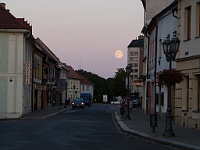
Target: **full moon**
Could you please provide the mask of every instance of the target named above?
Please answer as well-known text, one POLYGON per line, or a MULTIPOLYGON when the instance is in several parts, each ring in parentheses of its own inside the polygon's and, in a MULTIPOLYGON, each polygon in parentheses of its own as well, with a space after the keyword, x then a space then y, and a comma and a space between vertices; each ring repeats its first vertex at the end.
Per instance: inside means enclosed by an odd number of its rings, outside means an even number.
POLYGON ((116 50, 115 53, 115 57, 118 58, 122 58, 123 54, 124 53, 120 50, 116 50))

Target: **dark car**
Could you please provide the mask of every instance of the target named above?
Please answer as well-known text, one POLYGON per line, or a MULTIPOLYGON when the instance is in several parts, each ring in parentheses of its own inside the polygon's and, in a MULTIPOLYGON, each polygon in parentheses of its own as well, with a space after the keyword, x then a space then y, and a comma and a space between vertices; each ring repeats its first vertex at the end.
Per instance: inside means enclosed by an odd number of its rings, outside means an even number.
POLYGON ((83 100, 81 99, 74 99, 72 103, 72 109, 76 108, 80 108, 84 109, 84 107, 85 105, 83 100))
POLYGON ((138 99, 134 99, 133 102, 133 107, 140 107, 141 103, 140 105, 140 100, 138 99))

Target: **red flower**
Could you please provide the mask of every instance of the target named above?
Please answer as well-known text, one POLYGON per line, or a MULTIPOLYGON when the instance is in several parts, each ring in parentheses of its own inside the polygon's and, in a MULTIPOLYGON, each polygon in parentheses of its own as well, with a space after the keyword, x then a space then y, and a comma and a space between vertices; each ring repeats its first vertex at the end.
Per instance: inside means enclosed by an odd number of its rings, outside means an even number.
POLYGON ((157 78, 159 83, 162 84, 172 85, 176 83, 180 83, 182 82, 184 78, 184 74, 182 73, 181 72, 181 71, 174 69, 168 70, 164 69, 164 70, 157 73, 157 78))

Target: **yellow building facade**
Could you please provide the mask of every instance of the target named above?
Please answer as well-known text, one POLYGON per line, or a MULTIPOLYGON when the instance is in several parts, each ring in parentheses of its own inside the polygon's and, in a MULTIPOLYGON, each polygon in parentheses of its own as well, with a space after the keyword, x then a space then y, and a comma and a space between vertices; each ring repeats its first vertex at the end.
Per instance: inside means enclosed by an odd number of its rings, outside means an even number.
POLYGON ((181 84, 177 84, 175 90, 175 114, 174 118, 177 125, 184 127, 200 129, 200 47, 199 49, 200 41, 200 0, 178 0, 178 36, 181 42, 179 50, 176 61, 177 65, 177 69, 182 71, 185 75, 183 82, 181 84))

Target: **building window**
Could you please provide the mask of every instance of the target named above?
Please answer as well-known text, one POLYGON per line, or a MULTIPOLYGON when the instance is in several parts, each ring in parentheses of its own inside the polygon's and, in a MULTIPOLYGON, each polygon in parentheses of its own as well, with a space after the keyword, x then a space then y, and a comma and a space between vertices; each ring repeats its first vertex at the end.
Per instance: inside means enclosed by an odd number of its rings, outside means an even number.
POLYGON ((138 52, 134 52, 134 56, 138 56, 138 52))
POLYGON ((138 59, 134 59, 133 61, 134 63, 138 63, 138 59))
POLYGON ((200 37, 200 3, 199 1, 196 5, 196 37, 200 37))
POLYGON ((53 68, 52 71, 52 77, 55 78, 55 68, 53 68))
POLYGON ((36 61, 38 61, 37 74, 37 78, 40 79, 40 67, 39 60, 36 61))
POLYGON ((138 52, 130 52, 130 56, 138 56, 138 52))
POLYGON ((191 6, 187 7, 185 9, 185 23, 184 21, 185 29, 184 27, 185 33, 185 40, 190 40, 191 38, 191 6))
POLYGON ((133 61, 134 60, 133 57, 130 57, 130 61, 133 61))
POLYGON ((159 59, 161 59, 162 49, 162 39, 159 40, 159 44, 158 55, 159 59))
POLYGON ((133 63, 133 67, 138 67, 138 64, 137 63, 133 63))
POLYGON ((161 96, 159 101, 159 94, 156 94, 156 103, 158 106, 160 101, 160 105, 163 106, 164 106, 164 92, 162 92, 161 94, 160 92, 160 96, 161 96))
POLYGON ((87 86, 87 91, 89 91, 89 86, 87 86))
POLYGON ((151 41, 150 45, 149 54, 149 64, 151 64, 151 66, 154 62, 155 56, 155 41, 154 37, 151 41))

